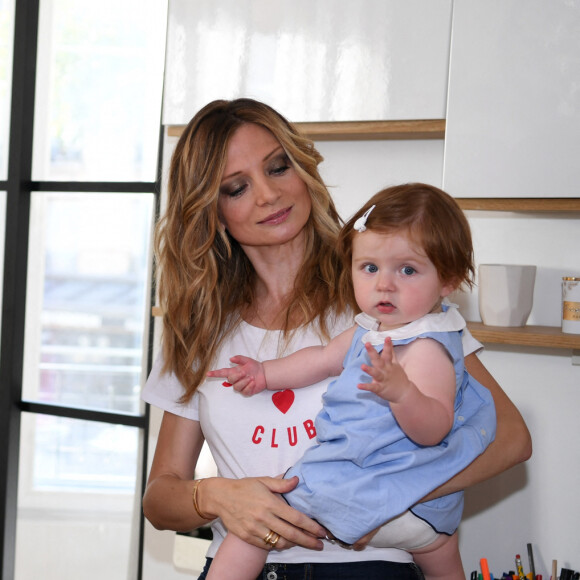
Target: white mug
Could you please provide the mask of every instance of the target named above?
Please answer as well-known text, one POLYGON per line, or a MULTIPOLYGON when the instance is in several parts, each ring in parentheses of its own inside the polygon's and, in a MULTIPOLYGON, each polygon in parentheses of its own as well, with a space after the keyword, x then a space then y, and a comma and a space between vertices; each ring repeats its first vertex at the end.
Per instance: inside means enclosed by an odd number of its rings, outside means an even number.
POLYGON ((483 264, 479 264, 479 311, 484 325, 511 327, 521 326, 525 325, 532 309, 536 269, 536 265, 483 264))

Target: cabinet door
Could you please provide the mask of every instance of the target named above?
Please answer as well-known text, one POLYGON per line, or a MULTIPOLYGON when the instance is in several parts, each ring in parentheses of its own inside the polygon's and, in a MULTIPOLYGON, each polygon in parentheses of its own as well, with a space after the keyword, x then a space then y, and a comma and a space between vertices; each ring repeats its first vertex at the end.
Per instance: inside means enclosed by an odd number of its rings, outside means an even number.
POLYGON ((560 0, 491 0, 484 2, 467 0, 454 3, 444 176, 444 187, 457 197, 579 197, 580 167, 580 93, 578 86, 580 75, 580 11, 577 4, 560 0))
POLYGON ((163 123, 169 126, 187 123, 193 114, 211 100, 249 96, 267 102, 293 121, 325 121, 423 119, 440 119, 445 117, 452 0, 297 0, 287 3, 262 0, 171 0, 169 16, 163 123))

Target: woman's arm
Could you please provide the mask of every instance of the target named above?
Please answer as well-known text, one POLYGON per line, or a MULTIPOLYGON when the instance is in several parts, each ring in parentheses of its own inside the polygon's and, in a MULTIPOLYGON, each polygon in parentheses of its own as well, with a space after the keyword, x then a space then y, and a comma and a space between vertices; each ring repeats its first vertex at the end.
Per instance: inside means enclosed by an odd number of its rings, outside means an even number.
POLYGON ((143 509, 145 515, 156 529, 169 529, 177 531, 189 531, 208 522, 198 517, 193 507, 191 495, 195 468, 204 440, 199 423, 170 413, 164 412, 154 457, 143 500, 143 509))
POLYGON ((497 425, 495 439, 482 454, 473 461, 469 466, 425 497, 423 501, 452 493, 466 488, 488 479, 528 459, 532 452, 532 444, 530 434, 522 417, 518 410, 500 386, 474 353, 465 357, 465 364, 470 375, 490 390, 493 397, 496 409, 497 425))
POLYGON ((284 549, 296 544, 313 549, 322 549, 322 542, 316 538, 324 536, 324 530, 320 525, 291 507, 276 494, 291 491, 297 483, 296 479, 287 480, 267 477, 236 480, 218 477, 205 479, 198 487, 197 496, 198 507, 201 513, 211 519, 200 518, 194 507, 192 499, 195 468, 204 440, 199 422, 165 412, 163 417, 157 445, 143 501, 144 514, 155 528, 179 531, 187 531, 208 523, 212 519, 220 517, 227 529, 246 541, 260 547, 264 547, 263 539, 271 529, 282 536, 276 549, 284 549))

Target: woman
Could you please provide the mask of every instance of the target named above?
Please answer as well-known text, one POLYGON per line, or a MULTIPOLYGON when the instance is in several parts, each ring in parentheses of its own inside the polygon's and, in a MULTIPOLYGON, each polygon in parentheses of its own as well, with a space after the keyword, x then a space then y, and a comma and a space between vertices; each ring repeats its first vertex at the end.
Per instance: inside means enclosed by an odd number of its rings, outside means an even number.
MULTIPOLYGON (((211 558, 227 530, 255 546, 276 548, 267 559, 289 578, 302 578, 307 568, 315 579, 338 577, 337 568, 345 578, 421 578, 407 553, 397 549, 367 547, 365 537, 353 552, 320 540, 325 531, 315 522, 288 506, 277 494, 292 490, 297 481, 277 479, 314 441, 313 421, 321 405, 321 397, 329 380, 297 391, 265 392, 248 399, 227 386, 209 388, 204 378, 208 369, 226 366, 229 357, 239 351, 260 360, 287 354, 302 347, 325 342, 350 326, 355 306, 337 282, 343 267, 334 249, 341 222, 316 168, 322 159, 310 141, 301 136, 290 123, 266 105, 247 99, 211 102, 194 117, 179 140, 170 167, 168 209, 157 230, 156 246, 160 271, 159 295, 164 314, 163 358, 157 361, 144 391, 144 399, 165 411, 143 504, 146 517, 159 529, 190 530, 213 520, 214 542, 207 555, 211 558), (220 477, 194 482, 196 461, 206 439, 219 469, 220 477)), ((530 438, 521 416, 473 353, 466 356, 466 366, 471 374, 491 390, 495 400, 498 425, 495 443, 463 472, 433 492, 432 497, 447 494, 486 479, 527 458, 531 451, 530 438)), ((465 353, 476 350, 472 340, 465 353)))

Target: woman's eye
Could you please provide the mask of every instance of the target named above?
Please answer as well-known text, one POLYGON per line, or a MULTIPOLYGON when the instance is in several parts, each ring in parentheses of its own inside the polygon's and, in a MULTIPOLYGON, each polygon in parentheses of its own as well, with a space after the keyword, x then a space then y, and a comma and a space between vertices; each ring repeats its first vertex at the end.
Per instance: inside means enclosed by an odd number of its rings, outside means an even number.
POLYGON ((409 266, 405 266, 401 269, 401 273, 407 276, 409 276, 415 273, 416 271, 413 267, 409 266))
POLYGON ((377 272, 378 272, 378 267, 374 264, 366 264, 363 269, 364 269, 365 272, 373 274, 377 272))
POLYGON ((221 193, 229 197, 234 198, 238 197, 244 192, 246 188, 246 184, 232 184, 228 186, 221 188, 221 193))
POLYGON ((271 173, 278 175, 284 174, 289 168, 290 166, 286 164, 282 164, 284 165, 277 166, 272 169, 271 173))
POLYGON ((270 168, 270 173, 274 175, 281 175, 285 173, 291 166, 289 158, 285 155, 277 159, 276 159, 270 168))

